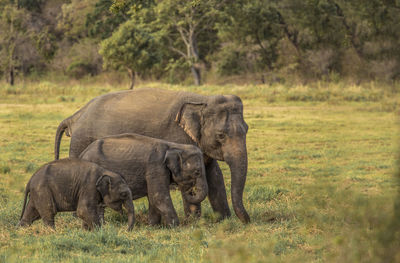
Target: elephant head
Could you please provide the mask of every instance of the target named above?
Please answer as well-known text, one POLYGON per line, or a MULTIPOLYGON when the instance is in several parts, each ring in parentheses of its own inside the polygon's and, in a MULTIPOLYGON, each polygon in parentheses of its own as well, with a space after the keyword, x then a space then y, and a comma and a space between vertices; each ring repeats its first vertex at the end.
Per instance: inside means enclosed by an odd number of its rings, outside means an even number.
POLYGON ((164 161, 167 167, 171 172, 174 182, 178 184, 179 189, 181 190, 184 197, 188 202, 195 204, 199 203, 205 199, 208 193, 208 187, 205 174, 204 161, 203 162, 202 152, 197 147, 190 145, 185 145, 186 150, 176 149, 171 149, 167 150, 164 161))
POLYGON ((223 95, 209 97, 207 101, 203 103, 195 102, 188 102, 183 104, 176 117, 176 121, 184 130, 197 144, 202 151, 208 156, 217 160, 224 161, 229 165, 231 172, 231 191, 233 207, 236 214, 242 222, 248 223, 250 219, 243 205, 243 192, 247 174, 247 160, 246 137, 248 126, 244 120, 243 115, 243 104, 239 97, 232 95, 223 96, 223 95))
POLYGON ((134 208, 131 191, 129 187, 125 181, 120 175, 113 173, 109 172, 104 174, 97 180, 96 185, 96 189, 101 195, 106 206, 107 206, 120 213, 122 213, 122 204, 128 212, 128 231, 132 230, 135 222, 134 208))

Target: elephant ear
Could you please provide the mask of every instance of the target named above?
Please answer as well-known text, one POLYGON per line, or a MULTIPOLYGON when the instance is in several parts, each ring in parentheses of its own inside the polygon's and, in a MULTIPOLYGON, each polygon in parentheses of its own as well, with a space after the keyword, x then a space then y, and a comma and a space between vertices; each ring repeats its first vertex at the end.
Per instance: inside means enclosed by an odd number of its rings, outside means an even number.
POLYGON ((98 179, 96 183, 96 187, 97 191, 101 194, 102 197, 107 196, 105 195, 109 194, 109 190, 111 186, 111 177, 107 175, 104 174, 98 179))
POLYGON ((201 135, 202 112, 206 104, 202 103, 184 103, 178 113, 175 120, 184 130, 191 138, 191 139, 197 143, 199 143, 201 135))
POLYGON ((182 176, 182 162, 181 151, 176 149, 169 149, 171 150, 167 150, 164 160, 164 162, 173 175, 173 178, 179 178, 179 180, 182 176))

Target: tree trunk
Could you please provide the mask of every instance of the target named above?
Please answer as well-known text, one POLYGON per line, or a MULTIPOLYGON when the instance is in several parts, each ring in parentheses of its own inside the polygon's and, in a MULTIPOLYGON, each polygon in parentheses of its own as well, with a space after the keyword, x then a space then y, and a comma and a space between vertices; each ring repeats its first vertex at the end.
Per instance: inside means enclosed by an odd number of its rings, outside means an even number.
POLYGON ((9 73, 9 82, 12 87, 14 84, 14 71, 13 67, 11 67, 9 73))
POLYGON ((201 86, 201 73, 199 65, 200 58, 199 53, 197 42, 197 40, 194 26, 191 26, 189 31, 189 35, 188 44, 189 44, 188 49, 188 57, 192 59, 192 63, 191 69, 194 79, 195 85, 199 86, 200 84, 201 86))
POLYGON ((195 85, 199 86, 200 84, 201 86, 201 76, 200 69, 197 67, 193 65, 192 64, 191 69, 194 79, 195 85))
POLYGON ((128 68, 127 71, 128 69, 129 76, 131 81, 130 88, 132 90, 133 90, 135 83, 135 72, 131 69, 128 68))

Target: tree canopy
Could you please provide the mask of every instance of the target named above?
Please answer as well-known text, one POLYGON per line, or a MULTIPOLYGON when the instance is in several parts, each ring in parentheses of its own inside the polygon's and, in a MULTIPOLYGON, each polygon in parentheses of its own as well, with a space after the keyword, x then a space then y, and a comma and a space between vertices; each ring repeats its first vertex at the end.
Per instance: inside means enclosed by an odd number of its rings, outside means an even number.
POLYGON ((95 75, 105 70, 126 70, 133 82, 135 76, 156 78, 174 82, 192 79, 193 83, 199 85, 209 76, 253 75, 263 82, 280 81, 295 76, 305 79, 334 79, 338 77, 346 77, 361 80, 380 79, 390 81, 400 79, 400 2, 381 0, 362 1, 328 0, 239 0, 235 1, 197 0, 184 1, 170 0, 36 0, 0 0, 0 75, 12 83, 15 76, 27 76, 33 73, 59 72, 79 78, 87 74, 95 75))
POLYGON ((153 37, 144 29, 137 26, 133 20, 129 20, 123 24, 108 38, 101 42, 101 46, 99 52, 103 56, 105 68, 121 69, 125 69, 128 71, 131 81, 131 90, 134 86, 135 77, 137 73, 145 73, 152 68, 152 67, 159 59, 157 46, 153 37))

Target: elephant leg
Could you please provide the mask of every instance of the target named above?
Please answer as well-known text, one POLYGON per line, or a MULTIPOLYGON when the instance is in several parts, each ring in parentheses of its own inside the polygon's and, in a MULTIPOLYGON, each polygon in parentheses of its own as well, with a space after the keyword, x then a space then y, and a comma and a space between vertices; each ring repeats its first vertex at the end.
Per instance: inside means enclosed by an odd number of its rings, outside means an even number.
POLYGON ((77 216, 83 220, 82 227, 86 230, 92 230, 96 227, 100 227, 101 226, 101 222, 98 215, 94 213, 90 213, 86 211, 87 212, 81 211, 77 211, 77 216))
POLYGON ((34 198, 36 206, 35 207, 40 215, 45 225, 55 228, 54 218, 57 212, 56 206, 52 197, 52 193, 51 193, 50 189, 43 189, 43 191, 42 191, 36 195, 31 193, 31 197, 34 198))
POLYGON ((105 209, 105 205, 103 204, 99 204, 97 210, 98 216, 99 214, 99 219, 102 224, 105 222, 104 217, 105 209))
POLYGON ((82 223, 82 228, 85 230, 89 230, 89 226, 84 220, 82 223))
POLYGON ((172 212, 171 209, 163 205, 160 205, 158 208, 162 216, 162 220, 166 226, 170 227, 174 227, 179 225, 179 220, 175 210, 174 208, 172 212))
POLYGON ((157 210, 157 208, 153 205, 151 203, 149 198, 149 208, 148 221, 149 225, 151 225, 152 226, 161 224, 161 215, 157 210))
POLYGON ((186 200, 185 199, 182 193, 182 199, 183 203, 184 211, 186 217, 192 216, 196 218, 199 218, 201 215, 201 203, 196 204, 192 204, 190 203, 186 200))
POLYGON ((163 220, 166 225, 171 227, 179 225, 179 220, 175 209, 173 205, 171 195, 170 197, 169 182, 169 175, 164 167, 159 167, 146 172, 146 177, 149 202, 149 207, 154 206, 161 215, 163 220))
POLYGON ((231 214, 228 203, 227 198, 223 175, 221 170, 216 160, 213 160, 206 165, 206 174, 208 186, 208 197, 212 208, 214 212, 218 213, 222 219, 226 218, 231 216, 231 214))
POLYGON ((101 222, 98 215, 87 213, 78 213, 78 217, 82 219, 83 220, 82 227, 86 230, 92 230, 96 227, 100 227, 101 226, 101 222))
POLYGON ((98 210, 98 206, 96 206, 92 208, 87 204, 80 202, 79 204, 78 202, 77 212, 77 216, 83 220, 83 225, 82 225, 84 229, 92 230, 96 227, 100 227, 101 225, 100 216, 97 212, 98 210))
POLYGON ((27 204, 23 216, 20 221, 18 225, 21 226, 29 226, 36 220, 40 219, 40 215, 39 213, 34 206, 33 201, 30 199, 27 204))
POLYGON ((54 220, 55 214, 51 214, 50 213, 46 214, 46 215, 42 217, 42 219, 45 225, 46 225, 54 229, 55 227, 55 222, 54 220))
POLYGON ((163 220, 165 224, 166 225, 170 227, 178 226, 179 224, 179 220, 176 212, 173 206, 172 200, 170 196, 165 196, 157 194, 153 196, 152 201, 153 202, 155 207, 161 215, 163 220))

